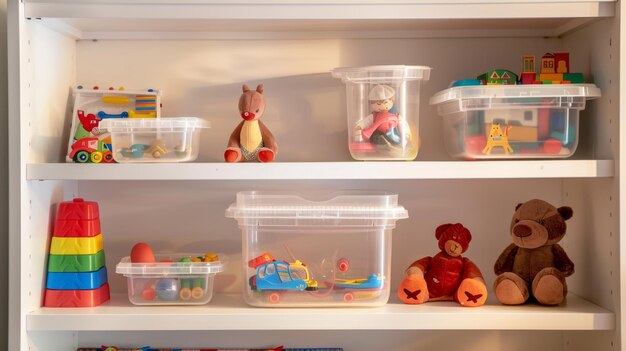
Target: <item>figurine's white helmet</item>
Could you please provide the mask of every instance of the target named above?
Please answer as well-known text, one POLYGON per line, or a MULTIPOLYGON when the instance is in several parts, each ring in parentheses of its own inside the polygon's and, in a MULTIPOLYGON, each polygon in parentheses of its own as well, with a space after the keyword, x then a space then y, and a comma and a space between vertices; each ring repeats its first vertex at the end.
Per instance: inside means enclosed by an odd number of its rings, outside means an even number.
POLYGON ((369 93, 368 98, 370 101, 380 101, 388 99, 391 99, 395 94, 395 90, 391 87, 387 85, 376 85, 375 87, 371 89, 369 93))

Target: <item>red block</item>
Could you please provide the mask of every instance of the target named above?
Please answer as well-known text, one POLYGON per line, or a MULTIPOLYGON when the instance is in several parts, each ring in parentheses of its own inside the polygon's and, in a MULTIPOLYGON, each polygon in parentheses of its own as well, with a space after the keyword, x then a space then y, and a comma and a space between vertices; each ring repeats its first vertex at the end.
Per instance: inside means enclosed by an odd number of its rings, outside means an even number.
POLYGON ((59 205, 53 235, 59 237, 88 237, 95 236, 101 233, 99 214, 99 210, 97 202, 89 201, 85 201, 81 198, 77 198, 72 201, 61 202, 59 205))
POLYGON ((99 219, 92 221, 85 221, 77 220, 67 221, 57 220, 54 229, 53 236, 58 237, 92 237, 101 234, 101 230, 100 223, 99 219))
POLYGON ((110 299, 109 283, 105 283, 100 288, 91 290, 60 290, 46 289, 44 299, 44 307, 95 307, 110 299))
POLYGON ((57 220, 92 220, 99 219, 99 212, 98 203, 93 201, 85 201, 81 198, 76 198, 71 201, 65 201, 60 203, 58 207, 57 220))

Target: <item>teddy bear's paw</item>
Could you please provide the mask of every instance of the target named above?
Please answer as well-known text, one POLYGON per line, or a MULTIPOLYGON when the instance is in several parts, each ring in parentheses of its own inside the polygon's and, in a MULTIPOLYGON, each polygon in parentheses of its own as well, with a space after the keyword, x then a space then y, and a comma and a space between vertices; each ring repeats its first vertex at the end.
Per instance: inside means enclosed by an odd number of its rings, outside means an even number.
POLYGON ((564 280, 555 275, 542 275, 533 285, 533 295, 539 303, 546 305, 557 305, 564 301, 566 291, 564 280))
POLYGON ((273 161, 275 156, 274 151, 268 148, 261 148, 259 152, 258 153, 258 157, 259 161, 264 163, 271 162, 273 161))
POLYGON ((238 162, 242 159, 242 155, 240 150, 238 148, 230 147, 225 150, 224 155, 224 160, 229 163, 238 162))
POLYGON ((463 280, 459 286, 456 293, 456 299, 460 305, 468 307, 475 307, 482 306, 486 302, 488 293, 485 284, 481 280, 468 278, 463 280))
POLYGON ((397 292, 399 299, 403 302, 407 304, 419 304, 423 303, 427 301, 429 296, 428 290, 426 282, 424 278, 416 275, 409 275, 402 280, 399 287, 397 292))
POLYGON ((502 304, 509 305, 517 305, 525 303, 529 296, 528 289, 524 281, 518 276, 512 273, 507 272, 499 276, 494 283, 494 291, 497 298, 502 304))

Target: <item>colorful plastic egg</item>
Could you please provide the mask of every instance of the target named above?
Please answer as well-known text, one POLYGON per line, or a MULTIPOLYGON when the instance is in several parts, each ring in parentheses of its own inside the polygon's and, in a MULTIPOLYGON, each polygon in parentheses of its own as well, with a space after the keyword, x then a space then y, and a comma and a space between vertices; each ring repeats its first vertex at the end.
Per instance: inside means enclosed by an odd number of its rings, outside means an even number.
POLYGON ((132 263, 155 263, 155 257, 152 250, 148 244, 142 242, 134 245, 131 251, 130 259, 132 263))

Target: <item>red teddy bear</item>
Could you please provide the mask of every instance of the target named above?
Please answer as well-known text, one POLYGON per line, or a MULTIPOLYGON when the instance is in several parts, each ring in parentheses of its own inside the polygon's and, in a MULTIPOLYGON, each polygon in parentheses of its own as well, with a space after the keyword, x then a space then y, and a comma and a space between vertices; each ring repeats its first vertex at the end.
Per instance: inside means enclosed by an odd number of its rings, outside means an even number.
POLYGON ((461 256, 468 248, 471 237, 470 231, 461 224, 441 224, 436 230, 435 236, 438 240, 438 245, 441 251, 433 257, 428 256, 414 262, 407 269, 405 278, 401 281, 398 291, 398 295, 401 301, 408 304, 420 304, 428 301, 453 300, 464 306, 480 306, 484 304, 487 298, 487 289, 479 268, 470 260, 461 256))

